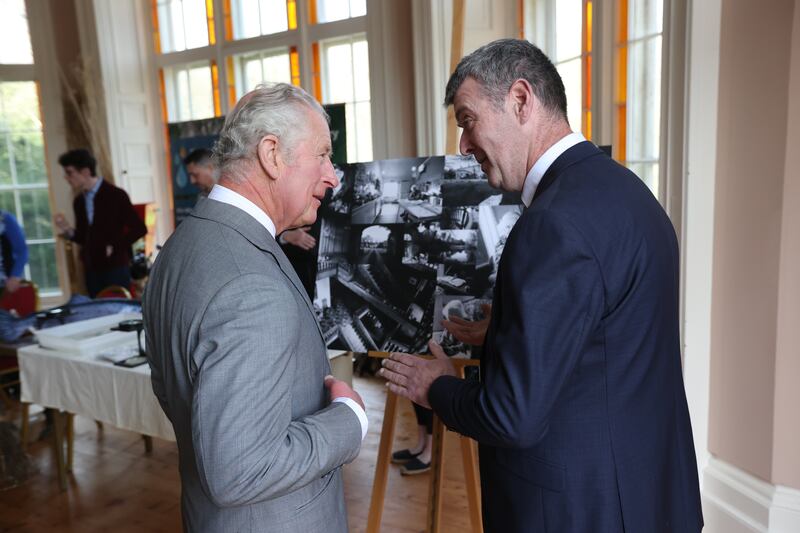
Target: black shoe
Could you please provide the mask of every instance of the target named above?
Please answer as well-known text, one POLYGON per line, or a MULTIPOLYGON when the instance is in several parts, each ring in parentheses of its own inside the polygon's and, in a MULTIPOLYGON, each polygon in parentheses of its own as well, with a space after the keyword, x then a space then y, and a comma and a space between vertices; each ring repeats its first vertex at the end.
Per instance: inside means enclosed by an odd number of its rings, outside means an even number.
POLYGON ((421 474, 430 470, 431 462, 425 463, 423 462, 416 457, 415 457, 401 467, 401 475, 412 475, 421 474))
POLYGON ((393 453, 391 458, 391 462, 395 464, 404 464, 416 458, 420 453, 413 453, 408 449, 404 449, 393 453))

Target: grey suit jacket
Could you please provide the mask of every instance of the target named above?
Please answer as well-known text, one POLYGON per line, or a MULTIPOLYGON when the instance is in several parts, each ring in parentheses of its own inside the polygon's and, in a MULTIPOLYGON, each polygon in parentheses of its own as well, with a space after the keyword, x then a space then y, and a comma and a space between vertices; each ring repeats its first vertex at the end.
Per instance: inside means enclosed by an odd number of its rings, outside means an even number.
POLYGON ((322 379, 330 372, 325 345, 309 297, 276 241, 255 219, 236 207, 202 198, 189 218, 183 221, 158 255, 142 301, 153 389, 174 427, 179 450, 184 530, 218 532, 266 531, 285 532, 348 531, 340 466, 355 459, 361 444, 361 428, 356 414, 343 403, 330 404, 322 379))

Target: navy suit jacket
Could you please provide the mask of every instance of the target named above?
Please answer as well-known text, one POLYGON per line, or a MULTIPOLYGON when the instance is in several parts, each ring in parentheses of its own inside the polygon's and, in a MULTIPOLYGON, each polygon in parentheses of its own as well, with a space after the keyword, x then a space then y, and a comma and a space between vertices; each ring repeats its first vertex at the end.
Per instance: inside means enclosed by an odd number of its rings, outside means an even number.
POLYGON ((565 532, 692 533, 703 529, 695 453, 682 376, 679 333, 679 261, 677 241, 671 221, 643 182, 587 141, 566 150, 545 173, 534 198, 509 235, 500 262, 489 329, 485 341, 480 383, 443 376, 434 381, 428 396, 432 407, 448 427, 479 442, 484 524, 486 532, 565 532))

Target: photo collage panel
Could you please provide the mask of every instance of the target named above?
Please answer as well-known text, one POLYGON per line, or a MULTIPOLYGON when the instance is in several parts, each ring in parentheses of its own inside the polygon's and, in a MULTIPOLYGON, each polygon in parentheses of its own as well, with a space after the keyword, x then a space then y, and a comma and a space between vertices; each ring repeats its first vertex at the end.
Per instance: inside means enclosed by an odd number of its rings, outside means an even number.
POLYGON ((320 229, 317 282, 314 303, 328 347, 349 350, 360 353, 372 350, 427 353, 427 341, 434 337, 450 356, 470 357, 472 348, 458 342, 441 325, 450 316, 476 321, 482 318, 481 303, 490 303, 500 255, 507 236, 522 211, 519 196, 492 189, 474 157, 439 156, 386 160, 337 166, 336 171, 340 184, 329 193, 319 211, 320 229))

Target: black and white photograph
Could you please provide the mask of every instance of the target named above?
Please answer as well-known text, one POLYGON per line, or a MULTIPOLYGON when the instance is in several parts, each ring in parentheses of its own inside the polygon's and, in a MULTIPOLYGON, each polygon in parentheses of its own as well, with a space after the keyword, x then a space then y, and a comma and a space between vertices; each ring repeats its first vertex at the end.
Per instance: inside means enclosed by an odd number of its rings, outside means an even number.
POLYGON ((479 206, 479 225, 482 245, 478 253, 486 259, 486 266, 490 268, 489 283, 493 286, 495 281, 501 255, 509 234, 522 213, 522 205, 501 205, 499 206, 479 206))
POLYGON ((369 350, 418 352, 423 351, 432 333, 432 319, 436 281, 436 273, 434 269, 411 265, 374 263, 370 264, 355 264, 340 268, 337 276, 329 278, 323 282, 327 292, 318 296, 319 306, 318 312, 327 344, 332 348, 339 348, 361 353, 369 350))
POLYGON ((355 181, 351 222, 355 224, 398 224, 438 219, 442 212, 441 189, 444 161, 444 157, 428 157, 386 160, 355 165, 355 181))
POLYGON ((480 305, 491 301, 470 296, 458 296, 442 294, 441 291, 437 290, 434 307, 432 331, 433 330, 432 338, 441 345, 446 354, 451 357, 462 358, 471 358, 473 347, 459 341, 443 328, 442 320, 450 320, 454 317, 473 321, 480 320, 484 318, 480 305))
POLYGON ((443 172, 444 178, 441 185, 442 206, 447 207, 491 205, 512 205, 521 203, 520 193, 509 193, 491 187, 480 165, 472 155, 466 156, 449 155, 444 157, 444 168, 443 172))

